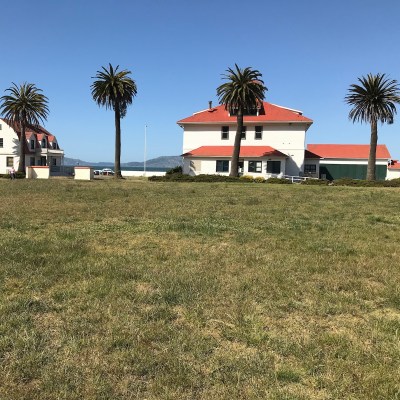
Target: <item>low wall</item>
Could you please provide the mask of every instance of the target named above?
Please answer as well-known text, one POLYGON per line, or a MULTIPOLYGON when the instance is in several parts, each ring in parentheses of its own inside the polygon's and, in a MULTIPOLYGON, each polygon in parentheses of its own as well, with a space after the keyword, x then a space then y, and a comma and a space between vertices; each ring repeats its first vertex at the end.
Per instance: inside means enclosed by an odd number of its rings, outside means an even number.
POLYGON ((28 166, 30 167, 26 167, 26 178, 29 179, 49 179, 50 175, 50 168, 47 166, 28 166))
POLYGON ((156 176, 163 176, 167 173, 164 171, 146 171, 145 175, 144 172, 145 171, 135 171, 121 170, 121 173, 123 177, 140 177, 147 176, 145 177, 156 176))
POLYGON ((80 167, 78 166, 74 168, 74 179, 77 180, 92 180, 94 177, 94 172, 93 168, 89 167, 82 166, 80 167))

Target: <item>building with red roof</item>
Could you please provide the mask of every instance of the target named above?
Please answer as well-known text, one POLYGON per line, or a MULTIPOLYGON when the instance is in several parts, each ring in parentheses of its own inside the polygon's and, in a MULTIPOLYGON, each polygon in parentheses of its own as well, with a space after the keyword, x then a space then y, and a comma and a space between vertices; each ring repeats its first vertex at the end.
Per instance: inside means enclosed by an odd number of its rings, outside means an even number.
MULTIPOLYGON (((239 170, 242 174, 265 177, 287 175, 298 176, 304 173, 305 166, 309 159, 305 154, 305 145, 306 133, 313 121, 303 115, 300 111, 264 102, 244 116, 239 165, 239 170)), ((200 174, 228 174, 230 169, 230 160, 232 155, 237 123, 235 110, 228 110, 222 105, 214 107, 210 104, 208 108, 176 122, 183 128, 183 143, 184 173, 195 175, 200 174)))
MULTIPOLYGON (((26 166, 60 166, 63 164, 64 152, 59 146, 58 142, 55 136, 39 125, 38 127, 26 128, 25 158, 26 166)), ((6 174, 11 167, 17 170, 19 163, 19 152, 20 130, 18 126, 14 126, 4 119, 0 119, 0 174, 6 174)))
MULTIPOLYGON (((366 179, 366 174, 370 148, 370 145, 362 144, 309 144, 307 147, 308 150, 321 156, 319 167, 319 173, 320 177, 332 180, 345 177, 356 179, 366 179)), ((388 171, 388 166, 391 162, 391 155, 385 144, 377 145, 376 154, 376 179, 383 180, 387 179, 388 171)))

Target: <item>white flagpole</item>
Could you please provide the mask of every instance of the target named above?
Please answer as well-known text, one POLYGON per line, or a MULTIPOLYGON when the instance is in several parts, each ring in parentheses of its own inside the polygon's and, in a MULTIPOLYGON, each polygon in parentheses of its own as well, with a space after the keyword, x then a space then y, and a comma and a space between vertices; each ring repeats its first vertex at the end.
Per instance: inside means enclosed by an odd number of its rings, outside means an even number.
POLYGON ((144 142, 144 176, 146 176, 146 160, 147 154, 146 156, 147 150, 147 125, 145 125, 144 142))

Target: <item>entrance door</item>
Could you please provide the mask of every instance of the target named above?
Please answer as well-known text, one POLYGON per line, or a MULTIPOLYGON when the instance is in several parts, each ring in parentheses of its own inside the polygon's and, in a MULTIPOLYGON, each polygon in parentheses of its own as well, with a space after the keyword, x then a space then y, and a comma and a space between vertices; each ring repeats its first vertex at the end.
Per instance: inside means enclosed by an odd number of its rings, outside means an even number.
POLYGON ((42 166, 46 166, 46 158, 45 156, 41 156, 40 161, 40 165, 42 166))

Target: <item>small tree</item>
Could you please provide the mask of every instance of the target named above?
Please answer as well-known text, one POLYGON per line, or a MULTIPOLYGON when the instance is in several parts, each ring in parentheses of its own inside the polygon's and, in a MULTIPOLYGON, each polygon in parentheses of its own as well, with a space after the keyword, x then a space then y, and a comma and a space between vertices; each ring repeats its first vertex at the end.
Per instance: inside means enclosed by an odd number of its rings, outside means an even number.
POLYGON ((121 157, 121 130, 120 121, 126 114, 128 105, 132 104, 133 100, 137 93, 137 89, 135 81, 128 76, 132 72, 127 70, 118 71, 119 65, 115 69, 110 63, 108 69, 102 67, 102 71, 97 71, 96 76, 92 79, 96 79, 91 86, 91 92, 93 98, 99 106, 104 106, 108 109, 113 109, 115 114, 115 164, 114 166, 115 172, 114 178, 121 178, 120 155, 121 157))
POLYGON ((227 73, 222 76, 228 81, 217 88, 217 94, 219 98, 220 104, 224 104, 226 110, 237 113, 237 126, 232 157, 230 175, 234 177, 238 176, 238 166, 243 126, 243 119, 245 112, 255 108, 265 99, 265 93, 268 89, 264 86, 264 82, 260 79, 262 75, 258 70, 254 70, 249 67, 241 69, 235 63, 235 70, 228 68, 227 73))
POLYGON ((346 102, 353 107, 349 113, 349 117, 353 122, 369 123, 371 127, 370 148, 367 171, 367 180, 372 181, 376 179, 375 173, 376 167, 376 150, 378 138, 378 131, 377 126, 378 122, 392 124, 396 113, 396 108, 395 103, 400 103, 400 90, 397 81, 386 78, 386 74, 378 74, 376 75, 369 74, 365 77, 357 78, 361 85, 352 84, 348 90, 348 94, 345 98, 346 102))
POLYGON ((42 94, 42 90, 38 89, 34 84, 28 83, 24 83, 19 86, 12 82, 12 86, 5 91, 10 93, 1 97, 0 112, 3 117, 15 130, 20 130, 19 153, 20 157, 19 161, 18 172, 25 173, 26 127, 37 127, 46 120, 49 112, 48 105, 48 98, 42 94))

